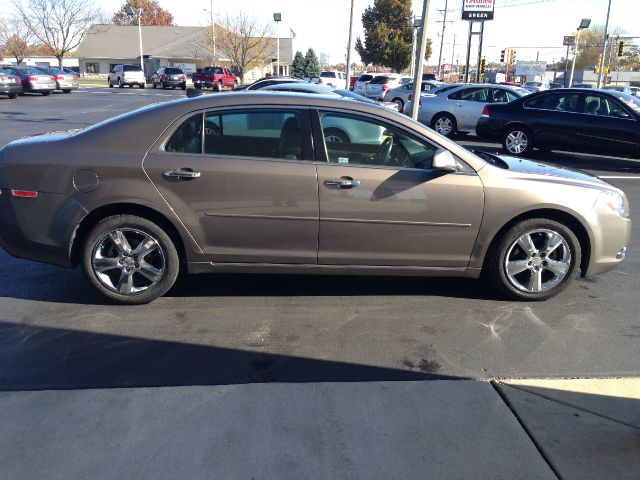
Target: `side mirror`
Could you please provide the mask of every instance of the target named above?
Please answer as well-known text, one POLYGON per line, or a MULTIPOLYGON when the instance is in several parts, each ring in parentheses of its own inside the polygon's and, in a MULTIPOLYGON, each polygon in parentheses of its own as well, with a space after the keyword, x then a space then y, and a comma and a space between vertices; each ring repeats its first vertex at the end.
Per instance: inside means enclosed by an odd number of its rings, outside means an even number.
POLYGON ((433 158, 432 164, 432 168, 435 170, 450 172, 456 172, 458 169, 457 163, 452 154, 447 150, 440 149, 436 152, 433 158))

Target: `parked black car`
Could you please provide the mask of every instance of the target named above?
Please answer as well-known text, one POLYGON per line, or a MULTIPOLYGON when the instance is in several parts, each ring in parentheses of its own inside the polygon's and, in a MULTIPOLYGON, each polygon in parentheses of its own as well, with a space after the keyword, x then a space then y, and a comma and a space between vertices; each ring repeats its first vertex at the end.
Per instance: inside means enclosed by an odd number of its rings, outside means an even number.
POLYGON ((15 99, 22 90, 20 78, 0 68, 0 95, 7 95, 11 99, 15 99))
POLYGON ((176 67, 163 67, 154 73, 151 80, 152 86, 154 88, 160 87, 164 89, 170 87, 172 88, 179 87, 183 90, 186 90, 186 83, 187 77, 181 69, 176 67))
POLYGON ((621 92, 571 88, 552 91, 545 91, 526 96, 506 104, 489 104, 485 106, 482 116, 475 127, 478 136, 501 140, 504 150, 511 155, 520 156, 529 154, 533 148, 544 150, 561 150, 640 158, 640 99, 621 92))

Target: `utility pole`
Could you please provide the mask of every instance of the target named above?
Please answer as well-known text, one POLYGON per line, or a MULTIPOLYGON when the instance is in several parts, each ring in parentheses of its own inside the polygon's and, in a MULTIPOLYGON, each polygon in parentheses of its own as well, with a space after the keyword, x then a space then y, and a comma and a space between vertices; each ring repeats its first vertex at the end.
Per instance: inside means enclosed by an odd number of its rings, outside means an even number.
POLYGON ((439 10, 444 16, 442 23, 443 23, 441 37, 439 56, 437 70, 437 74, 439 78, 441 74, 441 69, 442 55, 445 36, 445 32, 447 20, 447 16, 448 0, 445 0, 445 5, 444 10, 439 10))
MULTIPOLYGON (((453 43, 452 54, 451 59, 450 80, 453 73, 454 58, 455 54, 456 40, 456 36, 454 33, 453 43)), ((457 64, 456 66, 456 76, 458 72, 457 68, 457 64)))
POLYGON ((464 83, 468 83, 469 75, 470 58, 471 48, 471 44, 473 32, 473 22, 469 21, 469 27, 467 47, 466 58, 464 77, 464 83))
POLYGON ((350 85, 350 80, 351 76, 350 71, 350 65, 352 45, 353 18, 354 18, 353 11, 354 13, 354 0, 351 0, 350 17, 350 23, 348 39, 346 66, 346 82, 345 89, 349 91, 350 85))
POLYGON ((427 34, 426 30, 430 0, 423 0, 423 8, 419 40, 417 65, 416 66, 414 74, 414 82, 412 96, 413 100, 411 103, 411 118, 417 120, 421 89, 422 87, 422 76, 424 65, 424 59, 426 51, 427 38, 427 34))
POLYGON ((213 11, 213 0, 211 0, 210 9, 212 36, 212 42, 213 52, 212 61, 212 65, 215 65, 216 63, 215 59, 216 55, 216 44, 215 27, 213 11))
POLYGON ((485 22, 483 21, 482 20, 481 24, 479 36, 478 57, 477 58, 476 81, 476 83, 480 83, 481 75, 480 70, 480 66, 482 55, 483 38, 484 30, 484 26, 485 22))
POLYGON ((609 36, 608 33, 608 27, 610 14, 611 4, 611 0, 609 0, 604 33, 603 45, 599 67, 599 70, 596 89, 601 87, 604 64, 606 52, 606 48, 609 36))

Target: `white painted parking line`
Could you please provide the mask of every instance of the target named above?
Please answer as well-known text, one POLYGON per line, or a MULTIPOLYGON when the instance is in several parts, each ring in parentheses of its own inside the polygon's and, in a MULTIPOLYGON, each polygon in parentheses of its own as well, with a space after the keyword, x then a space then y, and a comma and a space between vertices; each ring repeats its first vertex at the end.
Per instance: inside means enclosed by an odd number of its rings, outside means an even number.
POLYGON ((597 178, 606 179, 640 179, 640 176, 600 176, 597 178))

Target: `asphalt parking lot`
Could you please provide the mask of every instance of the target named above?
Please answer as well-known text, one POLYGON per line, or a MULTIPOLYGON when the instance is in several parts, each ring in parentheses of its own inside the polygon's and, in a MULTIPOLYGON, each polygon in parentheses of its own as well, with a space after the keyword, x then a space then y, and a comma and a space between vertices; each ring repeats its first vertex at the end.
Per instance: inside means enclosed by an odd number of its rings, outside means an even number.
MULTIPOLYGON (((0 390, 143 386, 206 385, 269 382, 357 381, 462 378, 633 376, 640 375, 640 320, 636 296, 640 288, 639 234, 640 216, 640 161, 553 152, 534 158, 590 171, 623 189, 630 199, 634 230, 627 260, 617 269, 601 276, 580 280, 559 296, 541 304, 504 301, 479 281, 456 279, 210 275, 185 277, 164 297, 147 306, 128 307, 109 305, 87 285, 79 269, 71 270, 15 259, 0 250, 0 390)), ((83 127, 146 104, 171 100, 185 95, 181 90, 83 88, 69 95, 56 94, 46 97, 27 95, 11 101, 0 96, 0 146, 25 135, 83 127)), ((492 151, 499 147, 465 135, 459 142, 492 151)))

